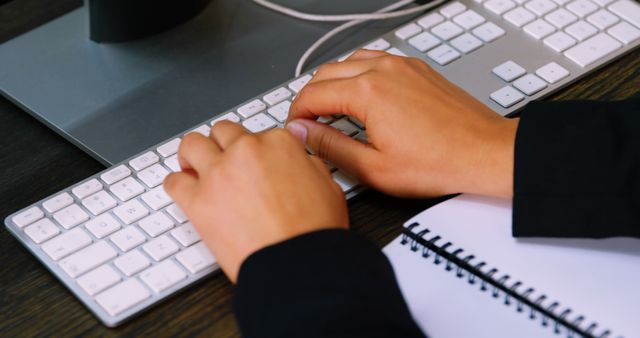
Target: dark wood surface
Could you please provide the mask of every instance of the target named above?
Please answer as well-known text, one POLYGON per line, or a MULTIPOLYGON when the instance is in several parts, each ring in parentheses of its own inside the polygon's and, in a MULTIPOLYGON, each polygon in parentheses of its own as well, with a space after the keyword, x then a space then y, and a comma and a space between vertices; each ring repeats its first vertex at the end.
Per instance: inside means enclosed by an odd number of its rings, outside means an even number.
MULTIPOLYGON (((222 337, 239 335, 231 308, 233 288, 224 276, 217 274, 179 294, 115 329, 106 328, 60 283, 7 232, 3 225, 0 229, 0 315, 0 337, 46 336, 218 336, 222 337)), ((0 217, 4 218, 10 213, 50 195, 102 170, 103 166, 5 99, 0 98, 0 217)), ((352 228, 382 247, 399 234, 402 222, 434 202, 426 200, 402 200, 389 197, 370 190, 349 203, 352 228)), ((640 50, 636 50, 555 95, 553 100, 584 99, 615 100, 640 94, 640 50)), ((48 5, 39 7, 34 4, 47 1, 25 0, 14 0, 0 7, 0 42, 79 4, 78 0, 48 1, 48 5)))

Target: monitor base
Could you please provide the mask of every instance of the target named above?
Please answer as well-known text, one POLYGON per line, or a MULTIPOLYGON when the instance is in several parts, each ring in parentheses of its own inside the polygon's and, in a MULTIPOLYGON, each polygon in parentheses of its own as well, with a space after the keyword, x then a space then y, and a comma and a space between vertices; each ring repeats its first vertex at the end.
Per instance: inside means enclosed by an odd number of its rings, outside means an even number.
MULTIPOLYGON (((334 25, 299 21, 268 11, 248 1, 216 0, 194 19, 170 31, 139 41, 115 44, 98 44, 89 40, 85 8, 80 8, 0 45, 0 93, 106 165, 117 163, 171 136, 217 115, 251 97, 291 78, 298 58, 309 45, 334 25)), ((345 35, 347 39, 337 39, 321 52, 319 61, 326 60, 391 29, 398 21, 371 24, 345 35)), ((339 7, 341 12, 357 12, 374 10, 388 4, 385 0, 366 0, 345 2, 341 0, 309 1, 302 4, 293 0, 282 3, 300 6, 314 12, 326 12, 339 7)))

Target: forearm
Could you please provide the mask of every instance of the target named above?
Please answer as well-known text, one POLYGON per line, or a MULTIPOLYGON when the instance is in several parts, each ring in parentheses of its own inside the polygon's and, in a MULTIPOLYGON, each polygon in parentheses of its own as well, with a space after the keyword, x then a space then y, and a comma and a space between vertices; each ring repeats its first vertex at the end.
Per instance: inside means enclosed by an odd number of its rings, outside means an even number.
POLYGON ((384 255, 373 244, 346 230, 324 230, 297 237, 261 250, 250 256, 242 265, 239 276, 234 306, 241 331, 245 337, 315 337, 326 336, 337 337, 356 336, 379 337, 401 336, 406 337, 422 337, 421 332, 411 317, 397 285, 391 266, 384 255))
POLYGON ((514 173, 513 231, 514 236, 593 237, 640 236, 640 134, 637 129, 640 124, 640 99, 617 102, 533 102, 522 113, 516 139, 514 173))

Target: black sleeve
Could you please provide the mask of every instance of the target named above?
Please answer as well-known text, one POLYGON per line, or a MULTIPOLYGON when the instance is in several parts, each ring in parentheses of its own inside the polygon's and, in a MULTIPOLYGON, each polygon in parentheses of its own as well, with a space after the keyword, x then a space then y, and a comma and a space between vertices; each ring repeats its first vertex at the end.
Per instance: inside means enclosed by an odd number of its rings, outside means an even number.
POLYGON ((522 113, 516 137, 514 175, 513 236, 529 237, 591 237, 595 238, 619 236, 640 237, 640 97, 630 100, 614 102, 575 101, 555 102, 532 102, 522 113))
POLYGON ((367 240, 346 230, 323 230, 294 238, 258 251, 245 260, 240 269, 234 302, 234 309, 242 335, 249 338, 256 337, 424 337, 413 320, 403 299, 390 264, 382 252, 367 240))

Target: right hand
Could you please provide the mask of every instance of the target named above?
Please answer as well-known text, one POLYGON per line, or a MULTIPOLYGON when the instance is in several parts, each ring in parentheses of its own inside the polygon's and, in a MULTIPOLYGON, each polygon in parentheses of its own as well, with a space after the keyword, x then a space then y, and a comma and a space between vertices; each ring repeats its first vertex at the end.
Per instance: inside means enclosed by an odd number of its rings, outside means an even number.
POLYGON ((394 56, 383 52, 360 50, 344 62, 323 65, 311 81, 298 95, 291 108, 287 128, 322 157, 356 177, 363 183, 393 195, 405 197, 426 197, 457 193, 473 193, 503 197, 510 197, 513 193, 513 163, 515 136, 518 120, 503 118, 467 93, 447 80, 419 59, 394 56), (346 136, 334 129, 315 121, 317 117, 343 113, 355 117, 365 124, 369 142, 365 145, 346 136))

